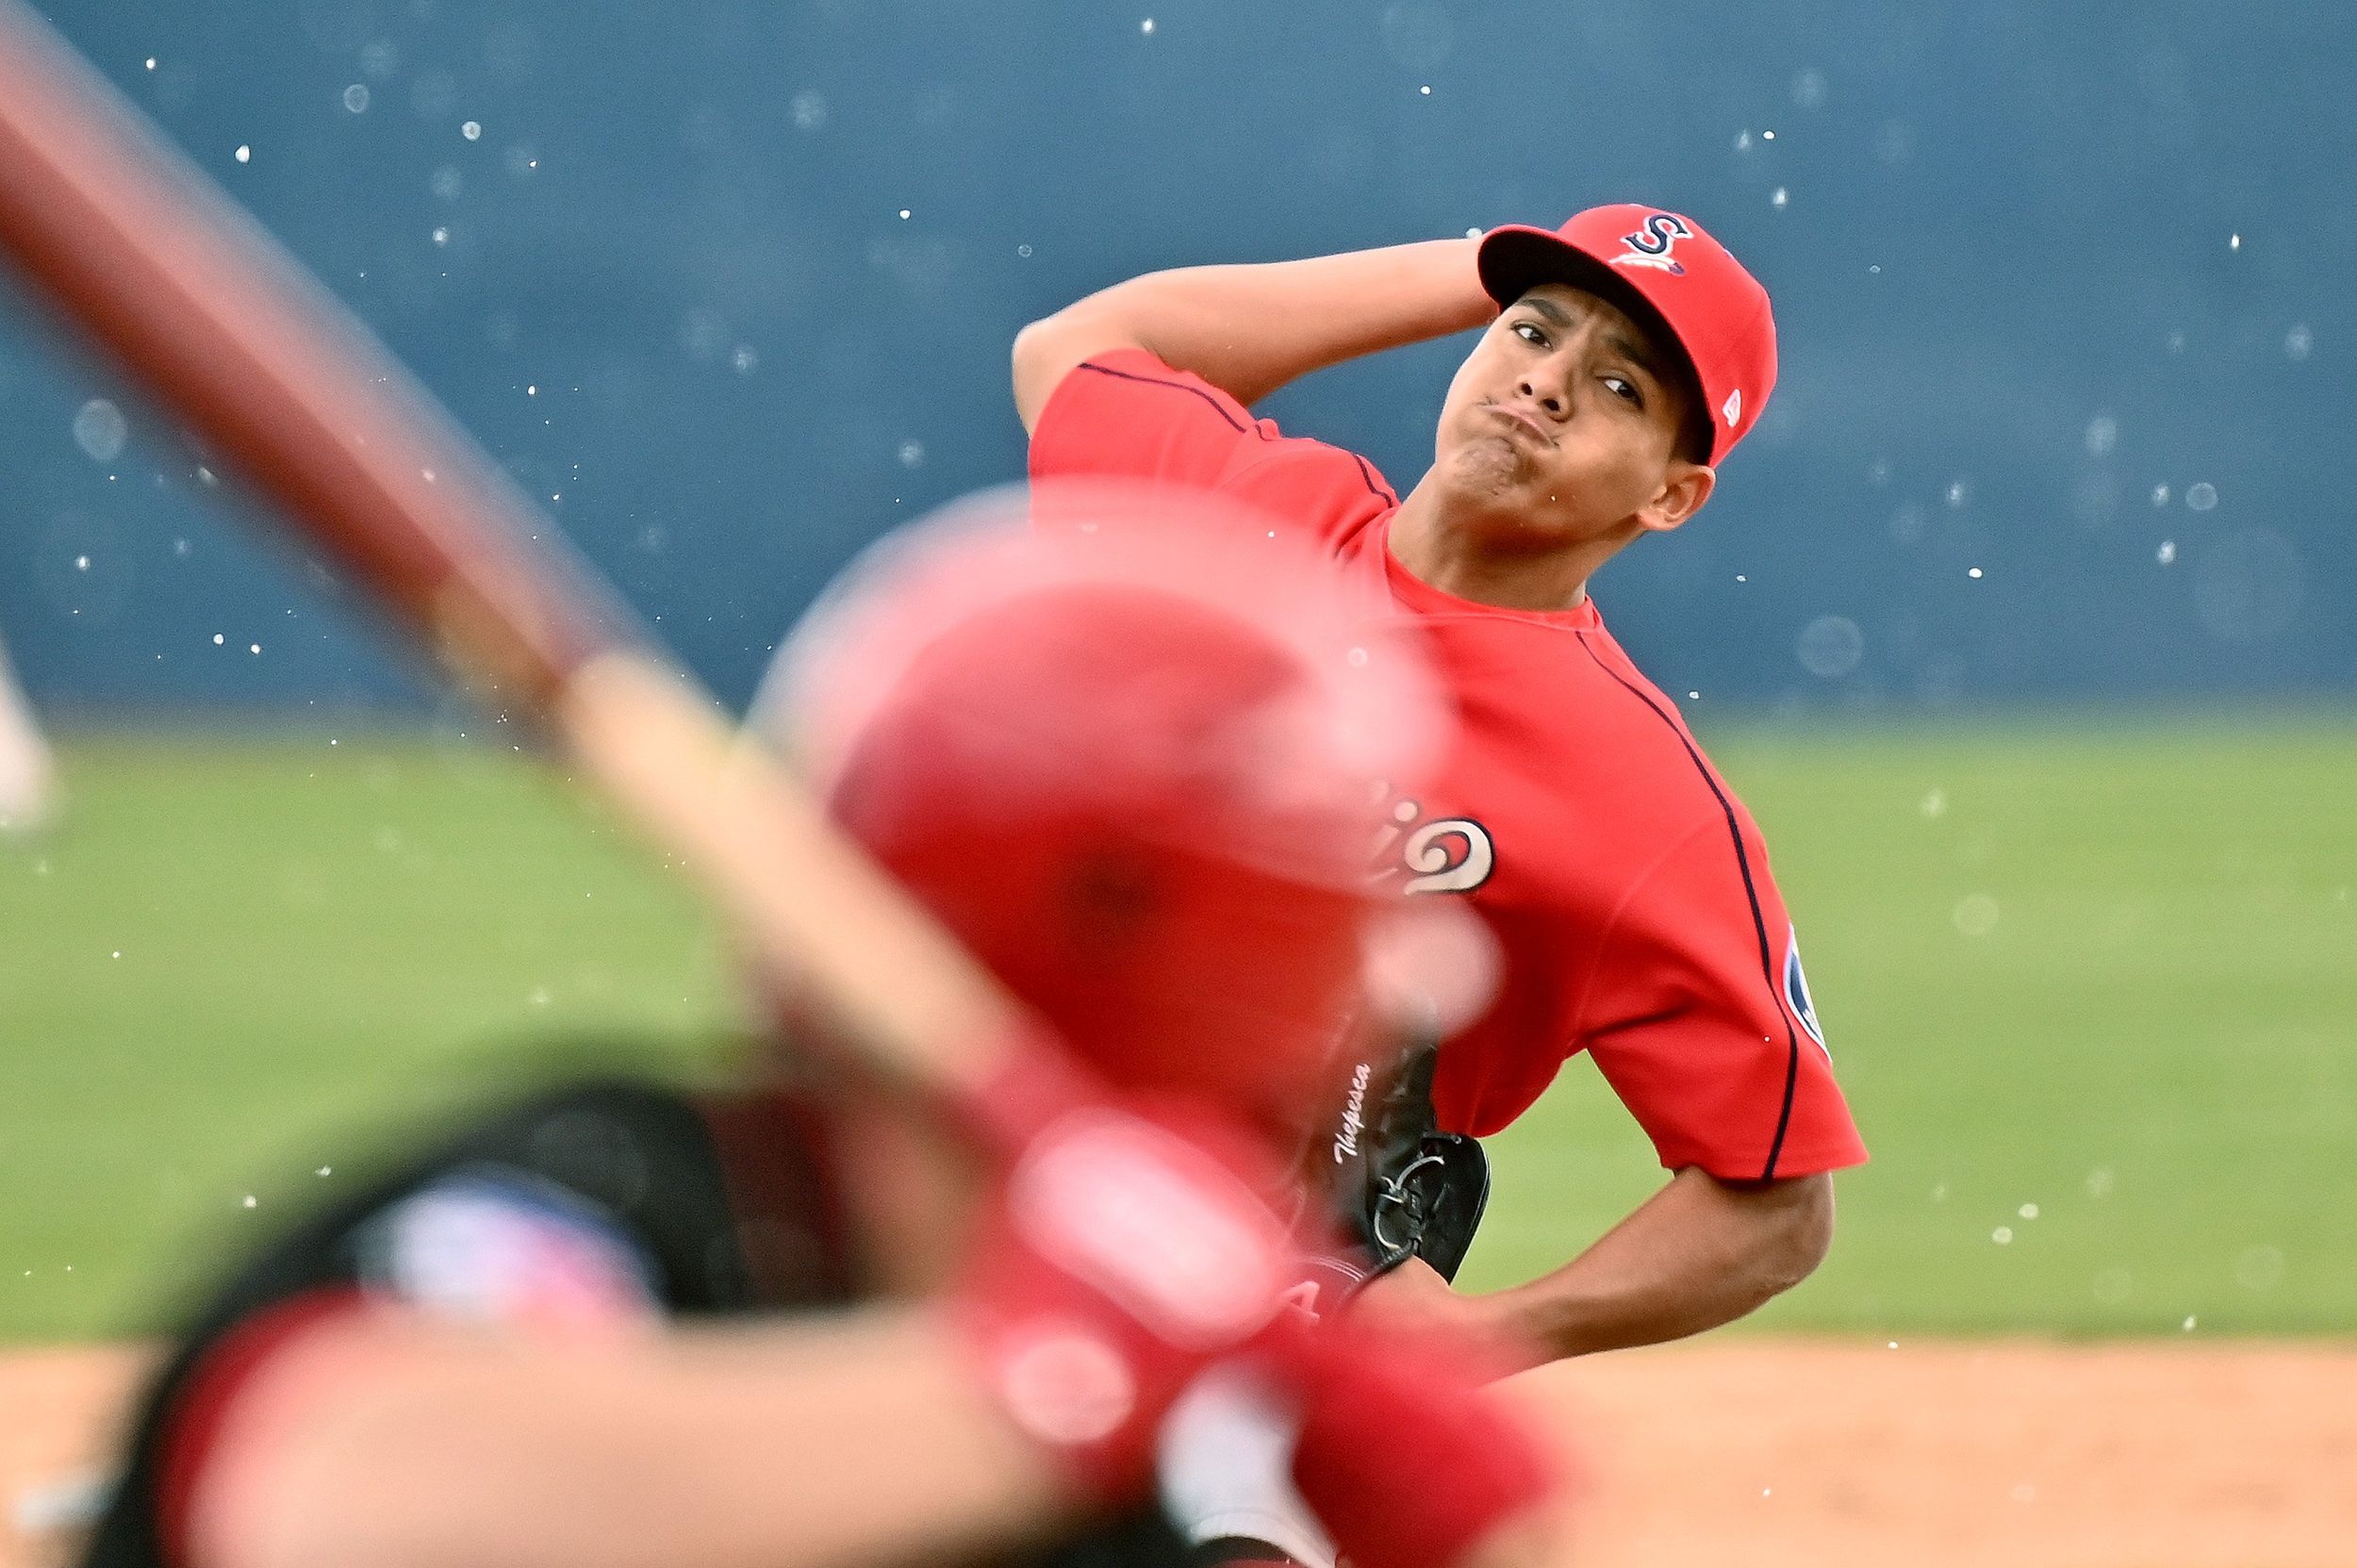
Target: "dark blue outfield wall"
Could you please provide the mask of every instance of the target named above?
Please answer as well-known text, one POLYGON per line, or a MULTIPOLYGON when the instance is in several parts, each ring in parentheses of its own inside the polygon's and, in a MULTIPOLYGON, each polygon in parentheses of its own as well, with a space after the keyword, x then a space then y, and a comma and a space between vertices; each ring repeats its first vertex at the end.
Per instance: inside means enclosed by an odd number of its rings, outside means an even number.
MULTIPOLYGON (((2024 699, 2343 697, 2357 689, 2350 431, 2357 425, 2357 116, 2337 63, 2357 58, 2357 11, 2336 4, 1570 4, 1560 0, 65 0, 53 19, 380 331, 727 696, 742 699, 783 624, 849 551, 896 520, 1021 468, 1004 355, 1022 322, 1129 272, 1184 262, 1274 257, 1445 234, 1625 197, 1685 206, 1737 246, 1774 292, 1786 353, 1776 401, 1696 526, 1632 552, 1599 583, 1607 615, 1664 685, 1710 703, 1905 710, 2024 699)), ((239 707, 299 714, 414 701, 410 661, 246 531, 170 431, 9 289, 0 295, 0 625, 35 696, 61 709, 239 707)), ((1322 376, 1274 400, 1286 423, 1361 448, 1403 486, 1416 477, 1455 346, 1442 344, 1322 376)))

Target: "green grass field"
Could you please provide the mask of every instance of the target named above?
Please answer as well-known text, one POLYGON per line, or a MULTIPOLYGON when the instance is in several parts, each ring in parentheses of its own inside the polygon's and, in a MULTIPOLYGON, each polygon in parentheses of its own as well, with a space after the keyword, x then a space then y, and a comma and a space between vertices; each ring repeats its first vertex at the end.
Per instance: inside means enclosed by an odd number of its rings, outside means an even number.
MULTIPOLYGON (((1817 1278, 1754 1321, 1782 1330, 2170 1334, 2357 1331, 2357 1235, 2346 1219, 2357 1113, 2357 725, 2312 722, 2166 733, 1986 729, 1953 735, 1723 734, 1713 751, 1767 827, 1842 1075, 1877 1158, 1843 1180, 1836 1253, 1817 1278)), ((317 1190, 366 1147, 362 1129, 448 1101, 513 1068, 520 1043, 578 1031, 638 1037, 644 1058, 677 1069, 733 1015, 726 946, 685 892, 543 771, 504 752, 324 734, 250 742, 91 737, 65 749, 66 819, 46 839, 0 849, 0 1339, 113 1336, 151 1326, 182 1268, 317 1190)), ((1495 1148, 1499 1192, 1470 1279, 1499 1284, 1567 1257, 1661 1179, 1641 1138, 1584 1062, 1495 1148)))

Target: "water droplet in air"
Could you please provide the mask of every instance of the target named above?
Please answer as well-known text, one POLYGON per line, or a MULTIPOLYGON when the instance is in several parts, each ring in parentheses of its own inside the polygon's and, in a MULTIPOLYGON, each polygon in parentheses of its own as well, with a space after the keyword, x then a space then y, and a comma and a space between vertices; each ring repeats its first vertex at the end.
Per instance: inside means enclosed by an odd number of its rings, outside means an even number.
POLYGON ((1734 147, 1737 152, 1746 152, 1750 149, 1752 142, 1751 133, 1746 129, 1739 132, 1735 140, 1734 147))
MULTIPOLYGON (((1788 197, 1787 188, 1780 186, 1772 191, 1770 198, 1772 206, 1781 209, 1788 205, 1788 197)), ((1772 136, 1773 133, 1763 133, 1772 136)))
POLYGON ((898 218, 904 221, 909 220, 912 216, 912 209, 904 207, 898 210, 898 218))
POLYGON ((2163 540, 2157 549, 2156 557, 2159 564, 2166 566, 2173 563, 2176 556, 2176 547, 2173 540, 2163 540))
POLYGON ((1991 1239, 1994 1244, 2001 1246, 2010 1245, 2015 1237, 2011 1227, 2000 1226, 1991 1232, 1991 1239))
POLYGON ((255 1209, 258 1203, 255 1196, 249 1194, 242 1198, 242 1207, 246 1209, 255 1209))
POLYGON ((2185 492, 2185 503, 2189 509, 2200 512, 2205 512, 2217 507, 2218 497, 2215 487, 2208 483, 2203 482, 2191 485, 2185 492))
POLYGON ((223 646, 225 640, 223 634, 216 633, 211 639, 214 646, 223 646))
POLYGON ((251 154, 250 144, 239 144, 236 149, 234 155, 235 160, 240 164, 250 163, 251 154))
POLYGON ((1761 134, 1762 140, 1772 141, 1775 138, 1776 133, 1772 129, 1764 129, 1761 134))
POLYGON ((2022 1204, 2018 1211, 2018 1216, 2025 1220, 2034 1220, 2039 1217, 2040 1208, 2036 1202, 2022 1204))
POLYGON ((1155 32, 1156 25, 1153 18, 1148 17, 1142 20, 1140 27, 1142 35, 1151 35, 1155 32))
POLYGON ((258 655, 261 651, 260 647, 258 643, 253 643, 249 645, 249 651, 250 654, 258 655))
POLYGON ((759 357, 757 352, 750 345, 739 343, 731 354, 731 366, 741 375, 750 375, 758 367, 759 357))
POLYGON ((1828 615, 1817 618, 1806 625, 1796 639, 1796 657, 1804 668, 1813 675, 1827 679, 1838 678, 1855 670, 1863 659, 1864 635, 1855 621, 1844 617, 1828 615))
POLYGON ((1944 493, 1946 503, 1953 508, 1960 508, 1966 503, 1970 496, 1970 489, 1968 482, 1961 479, 1951 481, 1944 493))
POLYGON ((2239 251, 2241 243, 2241 238, 2238 232, 2230 236, 2230 250, 2239 251))
POLYGON ((478 121, 469 120, 460 124, 460 133, 466 140, 474 141, 480 139, 484 129, 478 121))
POLYGON ((2085 449, 2090 455, 2101 457, 2112 452, 2117 443, 2118 429, 2118 421, 2109 414, 2099 414, 2089 421, 2084 437, 2085 449))
POLYGON ((2294 361, 2301 361, 2308 357, 2313 348, 2313 334, 2305 324, 2296 324, 2286 332, 2283 347, 2286 357, 2294 361))
POLYGON ((1019 244, 1016 248, 1017 256, 1028 258, 1033 255, 1033 248, 1029 244, 1019 244))
POLYGON ((151 72, 157 69, 157 61, 156 57, 147 57, 144 61, 144 68, 151 72))
POLYGON ((815 90, 804 90, 795 94, 790 105, 790 113, 795 127, 805 132, 816 130, 824 124, 828 116, 828 103, 824 94, 815 90))
POLYGON ((1429 85, 1423 85, 1419 87, 1419 94, 1425 96, 1430 96, 1432 91, 1429 85))
POLYGON ((2198 1316, 2194 1314, 2188 1314, 2183 1321, 2181 1328, 2183 1331, 2191 1332, 2198 1325, 2198 1316))
POLYGON ((1792 99, 1796 106, 1805 108, 1814 108, 1821 106, 1827 97, 1827 82, 1823 72, 1814 68, 1807 68, 1797 74, 1792 83, 1792 99))
POLYGON ((321 1178, 329 1177, 332 1173, 332 1166, 324 1165, 316 1168, 315 1175, 321 1178))
POLYGON ((86 553, 75 556, 74 563, 75 569, 86 572, 89 569, 90 559, 86 553))
POLYGON ((371 99, 371 90, 364 84, 355 83, 349 86, 342 91, 341 100, 348 111, 356 115, 364 112, 369 107, 371 99))
POLYGON ((2151 503, 2156 507, 2165 506, 2170 499, 2171 490, 2169 486, 2165 484, 2154 487, 2151 494, 2151 503))
POLYGON ((114 404, 105 399, 92 399, 83 404, 73 421, 72 433, 76 445, 93 461, 109 462, 120 454, 126 441, 128 433, 127 420, 114 404))
POLYGON ((1942 789, 1933 788, 1924 797, 1920 806, 1920 814, 1928 819, 1937 818, 1944 814, 1947 808, 1947 799, 1942 789))
POLYGON ((1974 567, 1968 569, 1968 577, 1973 580, 1981 580, 1984 576, 1984 571, 1982 568, 1974 567))

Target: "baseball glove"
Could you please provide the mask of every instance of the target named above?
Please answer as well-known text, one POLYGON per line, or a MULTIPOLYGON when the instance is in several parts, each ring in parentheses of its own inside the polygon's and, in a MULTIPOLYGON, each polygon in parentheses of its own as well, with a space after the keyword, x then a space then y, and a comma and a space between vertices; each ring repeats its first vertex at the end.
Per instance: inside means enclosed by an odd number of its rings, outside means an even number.
POLYGON ((1440 1131, 1431 1098, 1439 1048, 1426 1044, 1406 1053, 1388 1074, 1364 1060, 1354 1064, 1330 1144, 1334 1197, 1346 1230, 1359 1238, 1365 1250, 1365 1279, 1373 1279, 1415 1256, 1451 1280, 1461 1264, 1486 1207, 1491 1177, 1485 1151, 1472 1137, 1440 1131))

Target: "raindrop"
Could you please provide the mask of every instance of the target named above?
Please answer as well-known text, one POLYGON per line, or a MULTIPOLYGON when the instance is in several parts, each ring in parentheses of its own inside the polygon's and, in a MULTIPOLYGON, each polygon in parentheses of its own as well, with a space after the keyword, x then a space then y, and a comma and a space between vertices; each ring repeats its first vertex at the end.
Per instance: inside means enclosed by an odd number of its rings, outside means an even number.
POLYGON ((2000 1226, 1991 1232, 1991 1241, 2000 1246, 2010 1245, 2015 1237, 2011 1227, 2000 1226))
POLYGON ((1153 18, 1148 17, 1142 20, 1140 29, 1143 35, 1150 36, 1154 33, 1156 25, 1153 18))
POLYGON ((2034 1220, 2039 1217, 2040 1208, 2036 1202, 2022 1204, 2018 1211, 2018 1217, 2027 1220, 2034 1220))
POLYGON ((431 232, 432 242, 437 246, 446 244, 450 237, 450 231, 447 226, 437 226, 431 232))
POLYGON ((216 633, 212 636, 211 640, 214 646, 220 646, 223 645, 225 639, 223 635, 220 633, 216 633))
POLYGON ((731 354, 731 366, 741 375, 750 375, 757 367, 759 360, 758 353, 750 345, 739 343, 731 354))
POLYGON ((2155 486, 2151 493, 2151 503, 2154 507, 2166 506, 2170 499, 2171 490, 2169 486, 2164 484, 2155 486))
POLYGON ((898 218, 904 221, 909 220, 912 216, 912 209, 904 207, 898 210, 898 218))
POLYGON ((2287 358, 2296 361, 2305 360, 2311 354, 2313 347, 2313 336, 2309 327, 2303 324, 2296 324, 2287 331, 2283 342, 2283 351, 2287 358))
POLYGON ((109 462, 120 454, 127 439, 128 431, 127 421, 116 404, 106 399, 92 399, 83 404, 73 421, 72 433, 76 445, 93 461, 109 462))
POLYGON ((825 95, 816 90, 806 89, 796 93, 790 101, 789 111, 792 122, 797 129, 806 132, 816 130, 825 124, 829 113, 829 106, 825 95))
POLYGON ((1029 244, 1019 244, 1016 248, 1016 253, 1019 257, 1028 258, 1033 255, 1033 248, 1029 244))
POLYGON ((156 57, 147 57, 144 60, 144 68, 152 73, 157 69, 157 61, 156 57))
POLYGON ((2217 507, 2218 497, 2215 487, 2206 482, 2193 484, 2186 489, 2184 500, 2188 508, 2198 512, 2206 512, 2217 507))
POLYGON ((1944 493, 1946 503, 1952 508, 1960 508, 1966 504, 1970 495, 1969 482, 1960 478, 1952 481, 1944 493))
POLYGON ((250 1193, 243 1197, 241 1206, 246 1209, 255 1209, 257 1204, 257 1197, 250 1193))
POLYGON ((2194 1314, 2188 1314, 2183 1321, 2181 1328, 2184 1332, 2190 1332, 2194 1330, 2198 1323, 2198 1316, 2194 1314))
POLYGON ((235 160, 240 164, 246 164, 250 162, 251 157, 251 149, 249 144, 239 144, 235 150, 234 155, 235 160))
POLYGON ((898 460, 902 467, 913 470, 922 465, 926 455, 925 449, 921 442, 915 439, 907 439, 899 443, 897 453, 898 460))
POLYGON ((332 1175, 332 1165, 321 1165, 315 1170, 315 1176, 324 1178, 332 1175))
POLYGON ((1948 802, 1944 791, 1935 786, 1924 796, 1919 807, 1921 816, 1927 819, 1937 819, 1946 813, 1948 802))
POLYGON ((371 95, 370 89, 364 84, 355 83, 346 87, 341 95, 341 100, 347 110, 355 115, 365 112, 370 104, 371 95))
MULTIPOLYGON (((1783 208, 1788 205, 1788 195, 1787 188, 1779 186, 1772 192, 1770 200, 1772 206, 1779 209, 1783 208)), ((1763 133, 1772 137, 1773 133, 1763 133)))
POLYGON ((1804 108, 1815 108, 1822 106, 1827 96, 1827 82, 1823 72, 1814 68, 1806 68, 1798 73, 1793 80, 1791 95, 1795 105, 1804 108))
POLYGON ((478 121, 469 120, 461 124, 460 133, 464 139, 470 141, 479 140, 484 129, 478 121))
POLYGON ((1738 153, 1747 152, 1752 144, 1752 136, 1748 129, 1739 131, 1734 142, 1734 148, 1738 153))
POLYGON ((453 166, 445 165, 436 169, 430 177, 429 190, 437 199, 447 201, 455 200, 462 192, 464 186, 463 177, 458 170, 453 166))
POLYGON ((1968 578, 1974 580, 1981 580, 1984 576, 1984 569, 1978 567, 1974 567, 1968 569, 1968 578))
POLYGON ((1775 138, 1776 133, 1771 129, 1761 131, 1762 140, 1772 141, 1775 138))
POLYGON ((1689 689, 1688 695, 1689 701, 1699 701, 1701 695, 1698 689, 1689 689))
POLYGON ((2099 414, 2090 421, 2085 432, 2085 447, 2089 455, 2100 457, 2110 454, 2117 444, 2118 430, 2118 421, 2110 414, 2099 414))
POLYGON ((2230 236, 2230 250, 2239 251, 2241 243, 2241 238, 2238 232, 2230 236))
POLYGON ((2159 564, 2166 566, 2172 564, 2176 556, 2176 546, 2173 540, 2163 540, 2156 551, 2156 558, 2159 564))
POLYGON ((259 643, 253 643, 249 645, 249 651, 250 654, 258 655, 261 651, 259 643))
POLYGON ((1956 930, 1965 936, 1977 938, 1988 934, 1998 923, 2000 911, 1997 901, 1986 894, 1971 894, 1958 900, 1952 912, 1952 920, 1956 930))
POLYGON ((1421 85, 1419 88, 1419 94, 1425 96, 1430 96, 1432 91, 1429 85, 1421 85))
POLYGON ((90 557, 86 554, 78 554, 74 560, 74 566, 77 570, 87 572, 90 565, 90 557))
POLYGON ((1796 656, 1804 668, 1820 678, 1833 679, 1849 674, 1859 667, 1865 647, 1862 629, 1853 620, 1843 617, 1828 615, 1814 619, 1806 625, 1796 639, 1796 656))

